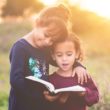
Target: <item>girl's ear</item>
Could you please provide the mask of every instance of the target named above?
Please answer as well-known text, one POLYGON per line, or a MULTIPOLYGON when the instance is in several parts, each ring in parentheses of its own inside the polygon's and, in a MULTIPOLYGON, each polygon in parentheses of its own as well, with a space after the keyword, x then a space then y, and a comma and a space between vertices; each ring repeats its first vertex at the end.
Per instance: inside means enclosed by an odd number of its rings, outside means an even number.
POLYGON ((55 61, 55 57, 53 51, 51 51, 51 56, 54 61, 55 61))
POLYGON ((55 57, 52 53, 51 56, 52 58, 55 62, 55 57))
POLYGON ((77 52, 76 55, 75 59, 78 60, 79 58, 79 52, 77 52))

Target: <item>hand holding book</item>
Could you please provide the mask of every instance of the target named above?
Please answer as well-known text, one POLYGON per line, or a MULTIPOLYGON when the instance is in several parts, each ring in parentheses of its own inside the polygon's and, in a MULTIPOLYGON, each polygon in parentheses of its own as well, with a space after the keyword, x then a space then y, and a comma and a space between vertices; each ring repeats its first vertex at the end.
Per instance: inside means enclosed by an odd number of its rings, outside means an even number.
POLYGON ((61 93, 56 94, 52 95, 49 91, 45 91, 43 92, 45 99, 46 99, 51 102, 52 102, 56 100, 60 97, 61 93))
POLYGON ((86 91, 85 88, 78 85, 68 87, 56 89, 55 88, 53 84, 47 81, 37 78, 36 78, 33 76, 27 76, 26 79, 28 79, 32 81, 36 82, 36 84, 38 84, 44 87, 45 89, 43 90, 47 90, 51 93, 54 94, 68 92, 82 92, 86 91))
POLYGON ((51 102, 56 101, 56 100, 60 103, 65 103, 69 97, 70 95, 69 91, 68 93, 64 92, 66 93, 60 93, 52 95, 51 94, 49 91, 44 91, 43 93, 46 100, 50 101, 51 102))

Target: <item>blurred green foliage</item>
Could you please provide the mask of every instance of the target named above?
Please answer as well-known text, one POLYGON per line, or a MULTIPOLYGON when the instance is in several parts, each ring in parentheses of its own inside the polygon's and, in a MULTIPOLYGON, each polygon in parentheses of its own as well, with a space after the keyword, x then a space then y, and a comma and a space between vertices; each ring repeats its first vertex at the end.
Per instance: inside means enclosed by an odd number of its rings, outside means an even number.
POLYGON ((8 100, 7 102, 8 98, 8 94, 1 92, 0 93, 0 110, 7 110, 8 108, 8 100))

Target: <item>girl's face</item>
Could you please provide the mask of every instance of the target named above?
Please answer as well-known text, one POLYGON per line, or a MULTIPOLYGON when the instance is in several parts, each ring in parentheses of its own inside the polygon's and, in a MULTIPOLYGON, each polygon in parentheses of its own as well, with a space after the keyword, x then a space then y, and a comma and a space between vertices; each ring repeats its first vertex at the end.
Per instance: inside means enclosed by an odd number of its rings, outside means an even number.
POLYGON ((52 36, 51 38, 48 34, 48 32, 47 28, 36 28, 38 29, 34 29, 34 38, 33 39, 35 47, 42 48, 42 47, 46 47, 52 45, 53 41, 52 43, 52 36))
POLYGON ((78 56, 78 54, 76 52, 75 47, 73 42, 69 41, 64 41, 66 42, 58 43, 55 47, 53 55, 53 58, 56 62, 60 69, 64 71, 68 71, 72 69, 73 67, 73 63, 74 65, 75 60, 78 56))

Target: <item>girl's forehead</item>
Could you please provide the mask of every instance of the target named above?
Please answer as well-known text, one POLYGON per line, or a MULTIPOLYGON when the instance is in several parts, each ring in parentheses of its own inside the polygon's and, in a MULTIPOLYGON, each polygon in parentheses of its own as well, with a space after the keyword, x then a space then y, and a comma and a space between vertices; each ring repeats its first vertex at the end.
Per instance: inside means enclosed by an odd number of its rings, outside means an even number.
POLYGON ((73 42, 71 41, 63 41, 65 42, 60 42, 55 45, 55 49, 56 48, 60 49, 58 48, 64 48, 65 49, 66 48, 71 49, 69 48, 74 48, 75 46, 73 42))
POLYGON ((53 26, 48 26, 50 27, 45 27, 44 29, 44 33, 47 37, 51 37, 54 42, 56 39, 60 39, 58 38, 63 36, 59 36, 60 32, 59 34, 59 29, 57 29, 57 28, 53 26))
POLYGON ((68 52, 76 52, 75 48, 73 44, 68 44, 70 43, 66 44, 66 43, 63 44, 63 43, 56 46, 55 47, 53 50, 55 53, 59 53, 59 52, 63 53, 68 52))
POLYGON ((56 42, 56 45, 74 45, 74 42, 69 40, 64 40, 66 41, 56 42))

